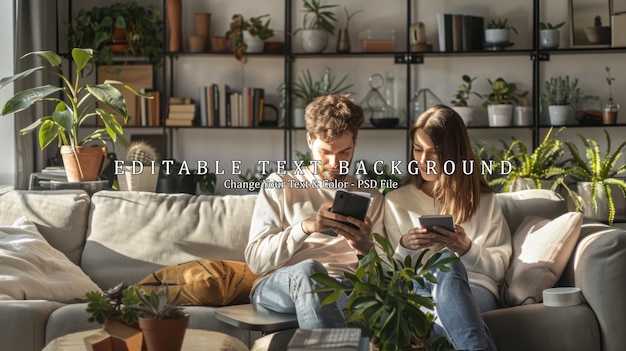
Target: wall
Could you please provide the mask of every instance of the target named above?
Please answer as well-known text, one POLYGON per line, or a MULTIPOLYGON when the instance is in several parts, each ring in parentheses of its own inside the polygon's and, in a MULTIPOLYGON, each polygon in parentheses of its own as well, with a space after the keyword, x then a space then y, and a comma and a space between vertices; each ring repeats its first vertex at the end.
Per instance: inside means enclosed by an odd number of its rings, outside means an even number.
MULTIPOLYGON (((15 159, 15 142, 16 134, 14 131, 14 116, 0 116, 0 148, 2 151, 0 154, 0 185, 10 184, 14 187, 16 170, 15 159)), ((11 76, 14 70, 14 49, 13 40, 14 34, 13 1, 2 1, 0 4, 0 41, 3 47, 3 53, 0 57, 0 77, 11 76)), ((8 86, 0 91, 0 101, 7 101, 13 94, 12 86, 8 86)))

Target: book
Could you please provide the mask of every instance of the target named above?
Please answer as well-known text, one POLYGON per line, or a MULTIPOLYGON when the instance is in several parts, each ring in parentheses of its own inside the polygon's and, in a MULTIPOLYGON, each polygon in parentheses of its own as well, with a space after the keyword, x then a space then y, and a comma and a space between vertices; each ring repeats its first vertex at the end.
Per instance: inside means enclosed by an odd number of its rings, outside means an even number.
POLYGON ((170 118, 168 117, 165 121, 165 125, 168 126, 192 126, 193 124, 193 119, 188 119, 170 118))
POLYGON ((316 329, 297 329, 287 345, 287 351, 319 351, 323 350, 344 351, 354 351, 358 350, 361 343, 361 328, 318 328, 316 329))
POLYGON ((452 17, 452 51, 463 51, 463 14, 453 14, 452 17))
POLYGON ((437 25, 438 31, 439 51, 445 52, 449 52, 453 51, 453 28, 452 30, 453 15, 446 13, 437 13, 437 25))
POLYGON ((209 125, 208 120, 209 122, 209 117, 208 110, 209 102, 207 98, 207 93, 208 87, 206 86, 200 86, 199 89, 200 114, 200 119, 199 117, 201 127, 206 127, 209 125))
POLYGON ((170 102, 169 111, 172 112, 195 112, 196 108, 196 104, 171 104, 170 102))
POLYGON ((193 120, 195 116, 195 112, 184 112, 170 111, 169 115, 168 113, 168 118, 184 119, 188 119, 193 120))

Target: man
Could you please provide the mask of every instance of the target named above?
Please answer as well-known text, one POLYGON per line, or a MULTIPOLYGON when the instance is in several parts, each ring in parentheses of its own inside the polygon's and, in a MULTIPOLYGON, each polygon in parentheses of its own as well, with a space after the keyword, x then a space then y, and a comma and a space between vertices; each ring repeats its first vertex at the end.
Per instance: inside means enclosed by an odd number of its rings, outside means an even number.
POLYGON ((371 201, 367 216, 364 221, 330 212, 337 189, 331 184, 345 184, 347 191, 357 190, 355 177, 344 174, 340 166, 352 160, 356 144, 358 130, 363 122, 363 110, 347 95, 330 95, 317 98, 307 106, 305 116, 307 142, 312 154, 312 164, 300 171, 294 170, 282 175, 274 173, 268 177, 267 182, 284 186, 262 186, 255 207, 251 224, 249 241, 245 253, 247 263, 254 272, 263 276, 255 282, 250 298, 256 309, 297 314, 300 328, 321 328, 346 327, 342 310, 346 303, 347 297, 333 304, 320 306, 329 293, 312 293, 318 284, 310 278, 313 273, 322 272, 341 280, 344 272, 354 272, 358 264, 358 255, 363 255, 373 248, 372 232, 383 233, 382 221, 383 201, 382 196, 376 189, 357 189, 371 193, 371 201), (356 229, 342 222, 348 222, 355 225, 356 229), (338 234, 332 237, 329 232, 338 234))

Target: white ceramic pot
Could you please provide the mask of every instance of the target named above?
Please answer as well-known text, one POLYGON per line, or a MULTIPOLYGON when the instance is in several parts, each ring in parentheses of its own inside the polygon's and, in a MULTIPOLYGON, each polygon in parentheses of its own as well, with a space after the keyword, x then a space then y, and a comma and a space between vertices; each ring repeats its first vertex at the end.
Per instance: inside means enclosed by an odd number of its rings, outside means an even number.
MULTIPOLYGON (((533 179, 529 178, 516 178, 511 185, 511 190, 512 192, 530 189, 538 189, 533 179)), ((540 180, 540 189, 550 189, 552 185, 552 182, 545 180, 540 180)))
MULTIPOLYGON (((594 210, 591 204, 592 184, 591 182, 577 182, 577 193, 582 198, 583 204, 583 214, 584 218, 606 222, 608 219, 609 212, 608 203, 608 199, 601 183, 597 185, 596 202, 597 200, 597 209, 594 210)), ((610 185, 611 193, 615 208, 616 217, 622 217, 626 211, 626 200, 617 186, 610 185)))
POLYGON ((305 126, 305 122, 304 118, 305 112, 305 108, 301 107, 297 107, 293 109, 292 122, 292 127, 297 128, 304 128, 305 126))
POLYGON ((555 126, 559 126, 566 125, 568 121, 571 110, 569 105, 551 105, 548 106, 549 112, 549 117, 551 125, 555 126))
POLYGON ((501 43, 509 43, 510 37, 510 30, 508 29, 486 29, 485 32, 485 42, 490 44, 501 43))
POLYGON ((474 107, 464 106, 454 106, 453 109, 459 114, 466 126, 470 125, 470 124, 473 120, 474 107))
POLYGON ((247 48, 246 52, 249 53, 259 53, 263 52, 264 42, 263 40, 256 36, 252 36, 248 31, 244 31, 243 34, 243 39, 247 46, 247 48))
POLYGON ((531 106, 516 106, 513 119, 513 125, 518 126, 529 126, 533 124, 533 110, 531 106))
POLYGON ((301 32, 301 43, 303 51, 307 53, 319 53, 323 52, 326 48, 328 43, 328 34, 326 31, 319 29, 303 29, 301 32))
POLYGON ((502 126, 510 126, 512 122, 513 105, 509 104, 491 104, 487 106, 489 126, 499 127, 502 126))
POLYGON ((142 169, 126 165, 124 168, 124 173, 117 176, 120 190, 125 191, 140 191, 155 192, 156 190, 160 166, 156 165, 153 173, 149 166, 142 169))
POLYGON ((540 45, 542 49, 555 49, 559 47, 560 43, 560 34, 559 30, 555 29, 544 29, 540 31, 540 45))

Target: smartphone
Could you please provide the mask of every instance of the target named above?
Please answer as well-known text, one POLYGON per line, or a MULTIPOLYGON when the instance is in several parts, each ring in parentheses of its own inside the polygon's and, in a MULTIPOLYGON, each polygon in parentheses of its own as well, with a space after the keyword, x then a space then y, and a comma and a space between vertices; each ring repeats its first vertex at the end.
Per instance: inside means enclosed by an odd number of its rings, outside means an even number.
POLYGON ((420 226, 427 228, 430 232, 439 233, 433 229, 434 226, 438 226, 447 229, 451 231, 455 231, 453 216, 451 215, 420 215, 419 218, 420 226))
MULTIPOLYGON (((346 216, 356 218, 364 222, 367 212, 371 199, 371 194, 364 192, 350 192, 342 190, 338 190, 335 195, 331 211, 346 216)), ((336 232, 329 230, 321 233, 328 235, 337 236, 336 232)), ((347 225, 357 229, 359 228, 353 224, 348 222, 343 222, 347 225)))

